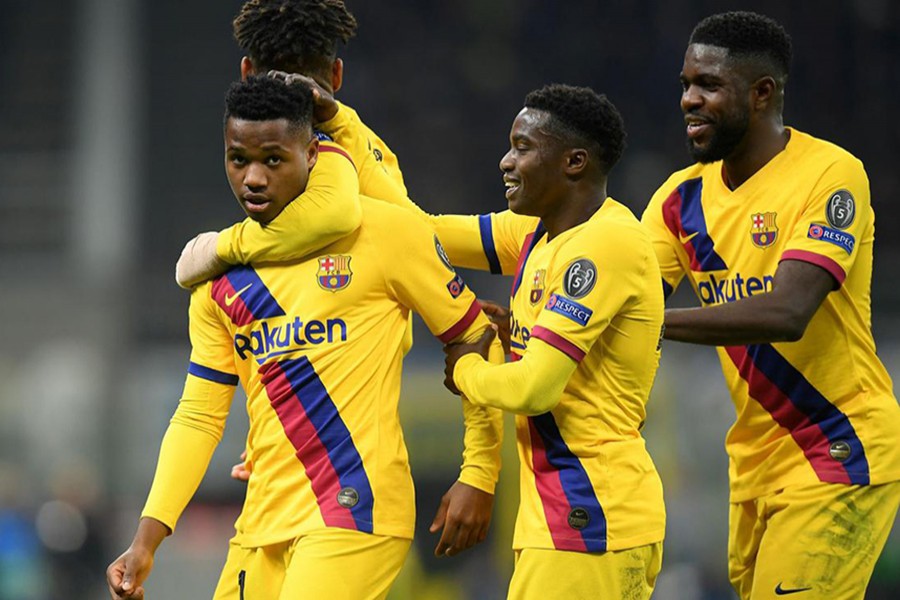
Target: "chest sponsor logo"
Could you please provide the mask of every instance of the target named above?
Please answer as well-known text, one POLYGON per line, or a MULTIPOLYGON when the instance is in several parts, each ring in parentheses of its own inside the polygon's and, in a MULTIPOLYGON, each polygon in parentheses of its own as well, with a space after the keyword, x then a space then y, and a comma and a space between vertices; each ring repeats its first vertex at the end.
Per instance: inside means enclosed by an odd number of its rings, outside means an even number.
POLYGON ((555 294, 551 294, 545 307, 546 310, 562 315, 575 322, 585 327, 592 316, 592 310, 568 298, 555 294))
POLYGON ((809 225, 808 234, 808 238, 825 242, 835 245, 841 248, 851 255, 855 245, 855 237, 848 233, 820 224, 813 223, 809 225))
POLYGON ((586 296, 593 288, 596 282, 597 274, 597 269, 593 262, 587 259, 579 259, 570 264, 565 273, 563 283, 563 288, 566 294, 572 298, 576 299, 586 296))
POLYGON ((293 321, 277 320, 272 323, 266 320, 255 323, 253 329, 245 333, 234 333, 234 348, 241 361, 253 357, 260 365, 272 358, 323 344, 334 344, 348 342, 348 327, 346 322, 339 318, 330 318, 323 321, 315 319, 304 321, 299 317, 293 317, 293 321))
POLYGON ((350 268, 351 256, 345 255, 327 255, 318 258, 319 266, 317 274, 317 280, 320 288, 332 292, 336 292, 346 288, 351 282, 353 273, 350 268))
POLYGON ((833 193, 828 200, 826 207, 826 219, 831 226, 838 229, 845 229, 851 225, 855 218, 855 200, 848 190, 842 189, 833 193))
POLYGON ((765 249, 773 244, 777 238, 778 232, 778 228, 775 222, 777 213, 773 212, 765 212, 751 215, 751 240, 756 247, 765 249))
POLYGON ((758 294, 770 292, 773 288, 774 280, 773 275, 765 275, 761 278, 755 277, 744 277, 739 272, 732 278, 716 278, 714 274, 710 274, 708 280, 701 280, 697 282, 697 293, 701 301, 706 305, 728 303, 758 294))
POLYGON ((537 305, 543 297, 544 293, 546 269, 540 269, 535 272, 529 297, 531 305, 537 305))

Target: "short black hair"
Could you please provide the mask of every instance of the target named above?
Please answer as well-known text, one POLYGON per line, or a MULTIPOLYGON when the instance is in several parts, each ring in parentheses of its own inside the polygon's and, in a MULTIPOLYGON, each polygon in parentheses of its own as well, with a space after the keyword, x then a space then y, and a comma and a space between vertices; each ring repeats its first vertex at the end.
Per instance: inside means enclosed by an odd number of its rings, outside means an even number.
POLYGON ((792 54, 792 45, 790 36, 778 22, 766 16, 746 11, 735 11, 712 15, 702 20, 693 30, 689 44, 705 44, 723 48, 729 51, 729 56, 740 58, 760 58, 768 62, 775 71, 771 74, 783 80, 788 76, 792 54))
POLYGON ((233 22, 234 38, 260 71, 274 69, 290 72, 318 72, 326 75, 337 55, 338 43, 347 43, 356 33, 357 22, 341 0, 249 0, 242 7, 240 12, 233 22))
POLYGON ((293 130, 312 132, 312 125, 313 98, 311 88, 301 83, 287 84, 280 80, 263 75, 250 77, 245 80, 232 83, 226 95, 224 120, 231 118, 252 121, 262 121, 286 119, 293 130))
POLYGON ((551 115, 549 126, 553 132, 563 138, 566 142, 587 143, 595 146, 594 150, 601 163, 603 173, 608 174, 618 161, 624 152, 626 135, 623 120, 620 113, 605 95, 596 93, 592 88, 558 84, 550 84, 529 93, 525 99, 525 107, 545 111, 551 115))

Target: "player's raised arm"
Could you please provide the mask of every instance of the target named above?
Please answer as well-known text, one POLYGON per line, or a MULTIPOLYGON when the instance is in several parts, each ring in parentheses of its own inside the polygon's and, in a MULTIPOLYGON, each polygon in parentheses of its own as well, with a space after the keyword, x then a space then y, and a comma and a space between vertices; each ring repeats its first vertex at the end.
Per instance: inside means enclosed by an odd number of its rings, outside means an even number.
MULTIPOLYGON (((307 189, 270 222, 262 224, 249 218, 216 234, 201 234, 199 239, 188 242, 176 266, 176 280, 181 287, 188 287, 222 273, 231 265, 262 261, 284 261, 298 258, 324 247, 354 231, 360 224, 361 214, 357 173, 350 157, 340 146, 323 139, 318 146, 318 158, 311 172, 307 189)), ((266 190, 263 181, 258 189, 249 189, 242 191, 245 196, 265 201, 266 190)))

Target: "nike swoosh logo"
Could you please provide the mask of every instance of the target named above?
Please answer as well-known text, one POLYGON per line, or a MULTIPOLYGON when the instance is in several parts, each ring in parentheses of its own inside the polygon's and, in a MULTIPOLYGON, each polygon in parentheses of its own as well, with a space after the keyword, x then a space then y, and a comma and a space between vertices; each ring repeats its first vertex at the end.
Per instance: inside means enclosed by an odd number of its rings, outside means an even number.
POLYGON ((252 286, 253 284, 251 283, 235 293, 234 295, 225 294, 225 303, 226 307, 230 307, 240 295, 252 286))
POLYGON ((782 588, 782 584, 780 582, 775 589, 775 595, 786 595, 798 593, 811 590, 813 588, 808 587, 788 589, 782 588))
POLYGON ((687 243, 699 234, 699 232, 695 232, 691 234, 684 237, 680 232, 678 236, 679 240, 682 244, 686 244, 687 243))

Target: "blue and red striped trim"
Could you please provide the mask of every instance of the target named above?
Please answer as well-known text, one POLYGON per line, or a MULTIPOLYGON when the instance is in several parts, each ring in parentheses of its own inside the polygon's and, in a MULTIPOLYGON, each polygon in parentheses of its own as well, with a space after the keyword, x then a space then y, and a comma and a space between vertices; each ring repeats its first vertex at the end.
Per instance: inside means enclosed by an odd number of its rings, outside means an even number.
POLYGON ((479 227, 483 248, 492 274, 501 274, 502 270, 495 244, 493 236, 491 214, 479 215, 479 227))
POLYGON ((555 549, 585 552, 605 552, 607 545, 607 524, 604 512, 596 496, 593 485, 578 457, 573 454, 564 441, 552 414, 548 413, 528 418, 529 431, 532 450, 532 462, 536 485, 555 549), (582 509, 588 516, 587 526, 579 530, 569 525, 569 515, 577 508, 582 509))
POLYGON ((727 266, 715 250, 713 241, 708 231, 701 201, 702 193, 702 178, 695 178, 684 182, 677 187, 663 203, 662 208, 664 222, 673 235, 681 242, 690 260, 691 271, 710 271, 727 270, 727 266))
POLYGON ((373 492, 359 452, 337 408, 308 358, 301 358, 269 363, 260 368, 261 377, 272 406, 282 423, 286 435, 293 445, 311 483, 325 525, 371 533, 373 529, 373 492), (354 489, 359 500, 353 507, 345 507, 338 503, 339 491, 348 487, 354 489))
POLYGON ((248 266, 236 266, 220 277, 214 280, 212 287, 212 298, 229 317, 235 325, 242 326, 247 325, 257 320, 285 315, 285 312, 252 267, 248 266))
POLYGON ((846 415, 820 393, 803 375, 769 344, 756 345, 726 347, 725 351, 737 368, 740 375, 748 384, 749 395, 761 405, 779 425, 787 429, 801 450, 822 482, 869 485, 869 467, 864 447, 846 415), (838 441, 846 442, 850 447, 850 456, 843 462, 833 459, 829 452, 831 444, 838 441))
POLYGON ((189 362, 188 373, 196 377, 222 384, 227 385, 235 386, 239 383, 239 379, 238 375, 217 370, 192 362, 189 362))

